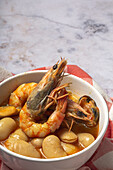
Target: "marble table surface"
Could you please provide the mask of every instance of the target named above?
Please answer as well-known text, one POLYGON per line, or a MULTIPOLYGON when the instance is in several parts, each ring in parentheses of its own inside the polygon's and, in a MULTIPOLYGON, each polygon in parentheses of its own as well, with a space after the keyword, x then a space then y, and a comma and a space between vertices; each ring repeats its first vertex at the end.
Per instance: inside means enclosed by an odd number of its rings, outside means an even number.
POLYGON ((79 66, 91 76, 105 91, 110 97, 113 97, 113 0, 78 0, 80 1, 72 0, 18 0, 0 0, 0 66, 8 70, 9 71, 17 74, 18 73, 34 69, 40 67, 53 65, 60 57, 64 57, 68 60, 68 64, 74 64, 79 66))

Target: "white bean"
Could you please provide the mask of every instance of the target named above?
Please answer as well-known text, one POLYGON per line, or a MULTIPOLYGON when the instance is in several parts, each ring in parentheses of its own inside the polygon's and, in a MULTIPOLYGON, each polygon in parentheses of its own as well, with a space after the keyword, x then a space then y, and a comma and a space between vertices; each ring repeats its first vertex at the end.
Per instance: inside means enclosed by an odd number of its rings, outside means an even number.
POLYGON ((79 151, 78 147, 73 144, 69 144, 64 142, 61 142, 61 144, 63 148, 68 155, 73 154, 79 151))
POLYGON ((4 107, 0 107, 0 118, 8 117, 9 116, 18 115, 19 113, 19 109, 17 109, 13 106, 2 106, 4 107))
POLYGON ((61 147, 61 143, 58 137, 54 135, 50 135, 48 136, 43 140, 42 147, 44 153, 47 158, 55 158, 62 157, 67 155, 65 151, 64 152, 62 145, 61 147))
POLYGON ((25 141, 11 137, 9 137, 5 143, 5 146, 10 150, 21 155, 27 156, 30 157, 40 158, 41 156, 40 152, 36 150, 34 146, 32 144, 28 143, 25 141))
POLYGON ((72 143, 76 141, 77 141, 77 135, 72 131, 67 130, 69 129, 63 128, 65 129, 61 129, 58 133, 58 137, 62 140, 61 141, 68 143, 72 143))
POLYGON ((10 134, 10 133, 16 129, 16 123, 12 118, 8 117, 6 118, 4 118, 0 120, 0 140, 5 140, 10 134))
POLYGON ((78 136, 78 141, 81 145, 85 147, 89 146, 93 141, 94 143, 95 138, 93 137, 94 136, 89 133, 80 133, 76 136, 78 136))
POLYGON ((42 147, 42 143, 44 139, 45 138, 35 138, 31 140, 31 144, 37 148, 41 148, 42 147))
POLYGON ((10 137, 15 137, 13 138, 20 139, 26 141, 28 141, 28 137, 27 136, 21 129, 17 129, 15 132, 10 135, 10 137))

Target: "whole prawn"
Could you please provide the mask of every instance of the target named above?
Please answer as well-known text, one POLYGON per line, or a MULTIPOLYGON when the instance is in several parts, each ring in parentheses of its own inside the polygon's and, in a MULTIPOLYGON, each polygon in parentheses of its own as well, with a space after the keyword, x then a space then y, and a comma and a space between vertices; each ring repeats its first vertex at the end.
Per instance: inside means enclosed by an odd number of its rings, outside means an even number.
POLYGON ((59 64, 57 63, 49 70, 38 84, 31 93, 28 98, 27 101, 24 106, 20 112, 20 126, 23 131, 30 137, 44 137, 50 133, 55 131, 59 127, 63 120, 65 116, 65 113, 67 105, 67 96, 65 88, 68 84, 65 85, 61 87, 62 88, 58 87, 57 87, 60 83, 63 77, 64 73, 64 69, 67 63, 68 62, 64 59, 63 58, 59 64), (50 101, 53 97, 53 101, 57 101, 56 109, 55 110, 51 115, 47 121, 46 123, 40 124, 38 122, 34 122, 36 121, 35 117, 45 112, 50 105, 54 103, 50 101), (55 90, 55 94, 54 92, 55 90), (48 97, 49 95, 49 99, 48 97))

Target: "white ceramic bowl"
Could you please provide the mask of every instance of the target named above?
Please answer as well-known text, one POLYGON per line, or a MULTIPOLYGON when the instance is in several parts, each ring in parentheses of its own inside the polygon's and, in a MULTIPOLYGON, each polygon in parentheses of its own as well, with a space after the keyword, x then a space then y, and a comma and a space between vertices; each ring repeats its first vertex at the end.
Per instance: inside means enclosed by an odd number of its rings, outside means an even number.
MULTIPOLYGON (((99 126, 99 134, 96 140, 89 146, 83 150, 79 152, 69 156, 60 158, 46 159, 42 159, 26 157, 12 152, 0 145, 0 156, 6 165, 15 170, 26 170, 24 169, 31 170, 58 170, 56 169, 61 170, 66 169, 64 170, 69 170, 73 169, 73 170, 77 169, 83 165, 93 154, 96 150, 100 143, 106 131, 108 124, 108 111, 107 106, 103 98, 99 92, 92 86, 88 83, 81 79, 75 76, 71 75, 69 75, 64 78, 62 83, 71 82, 73 83, 70 86, 70 90, 77 94, 81 96, 84 95, 88 95, 94 99, 95 100, 100 111, 99 126)), ((2 103, 10 94, 13 90, 17 88, 20 84, 28 82, 39 82, 39 81, 45 73, 47 71, 33 71, 25 73, 24 73, 11 77, 4 81, 0 84, 0 103, 2 103)))

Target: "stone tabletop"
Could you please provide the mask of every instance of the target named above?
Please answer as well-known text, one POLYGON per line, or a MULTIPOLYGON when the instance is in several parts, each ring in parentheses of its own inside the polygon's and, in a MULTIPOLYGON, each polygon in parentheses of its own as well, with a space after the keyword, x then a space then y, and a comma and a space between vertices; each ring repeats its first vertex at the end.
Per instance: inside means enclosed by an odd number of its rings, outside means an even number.
POLYGON ((1 66, 9 71, 17 74, 18 73, 34 69, 39 67, 52 65, 60 59, 60 57, 64 57, 68 60, 68 64, 74 64, 79 66, 91 76, 106 92, 110 97, 113 97, 113 0, 78 0, 80 1, 72 0, 6 0, 1 0, 0 3, 0 66, 1 66))

